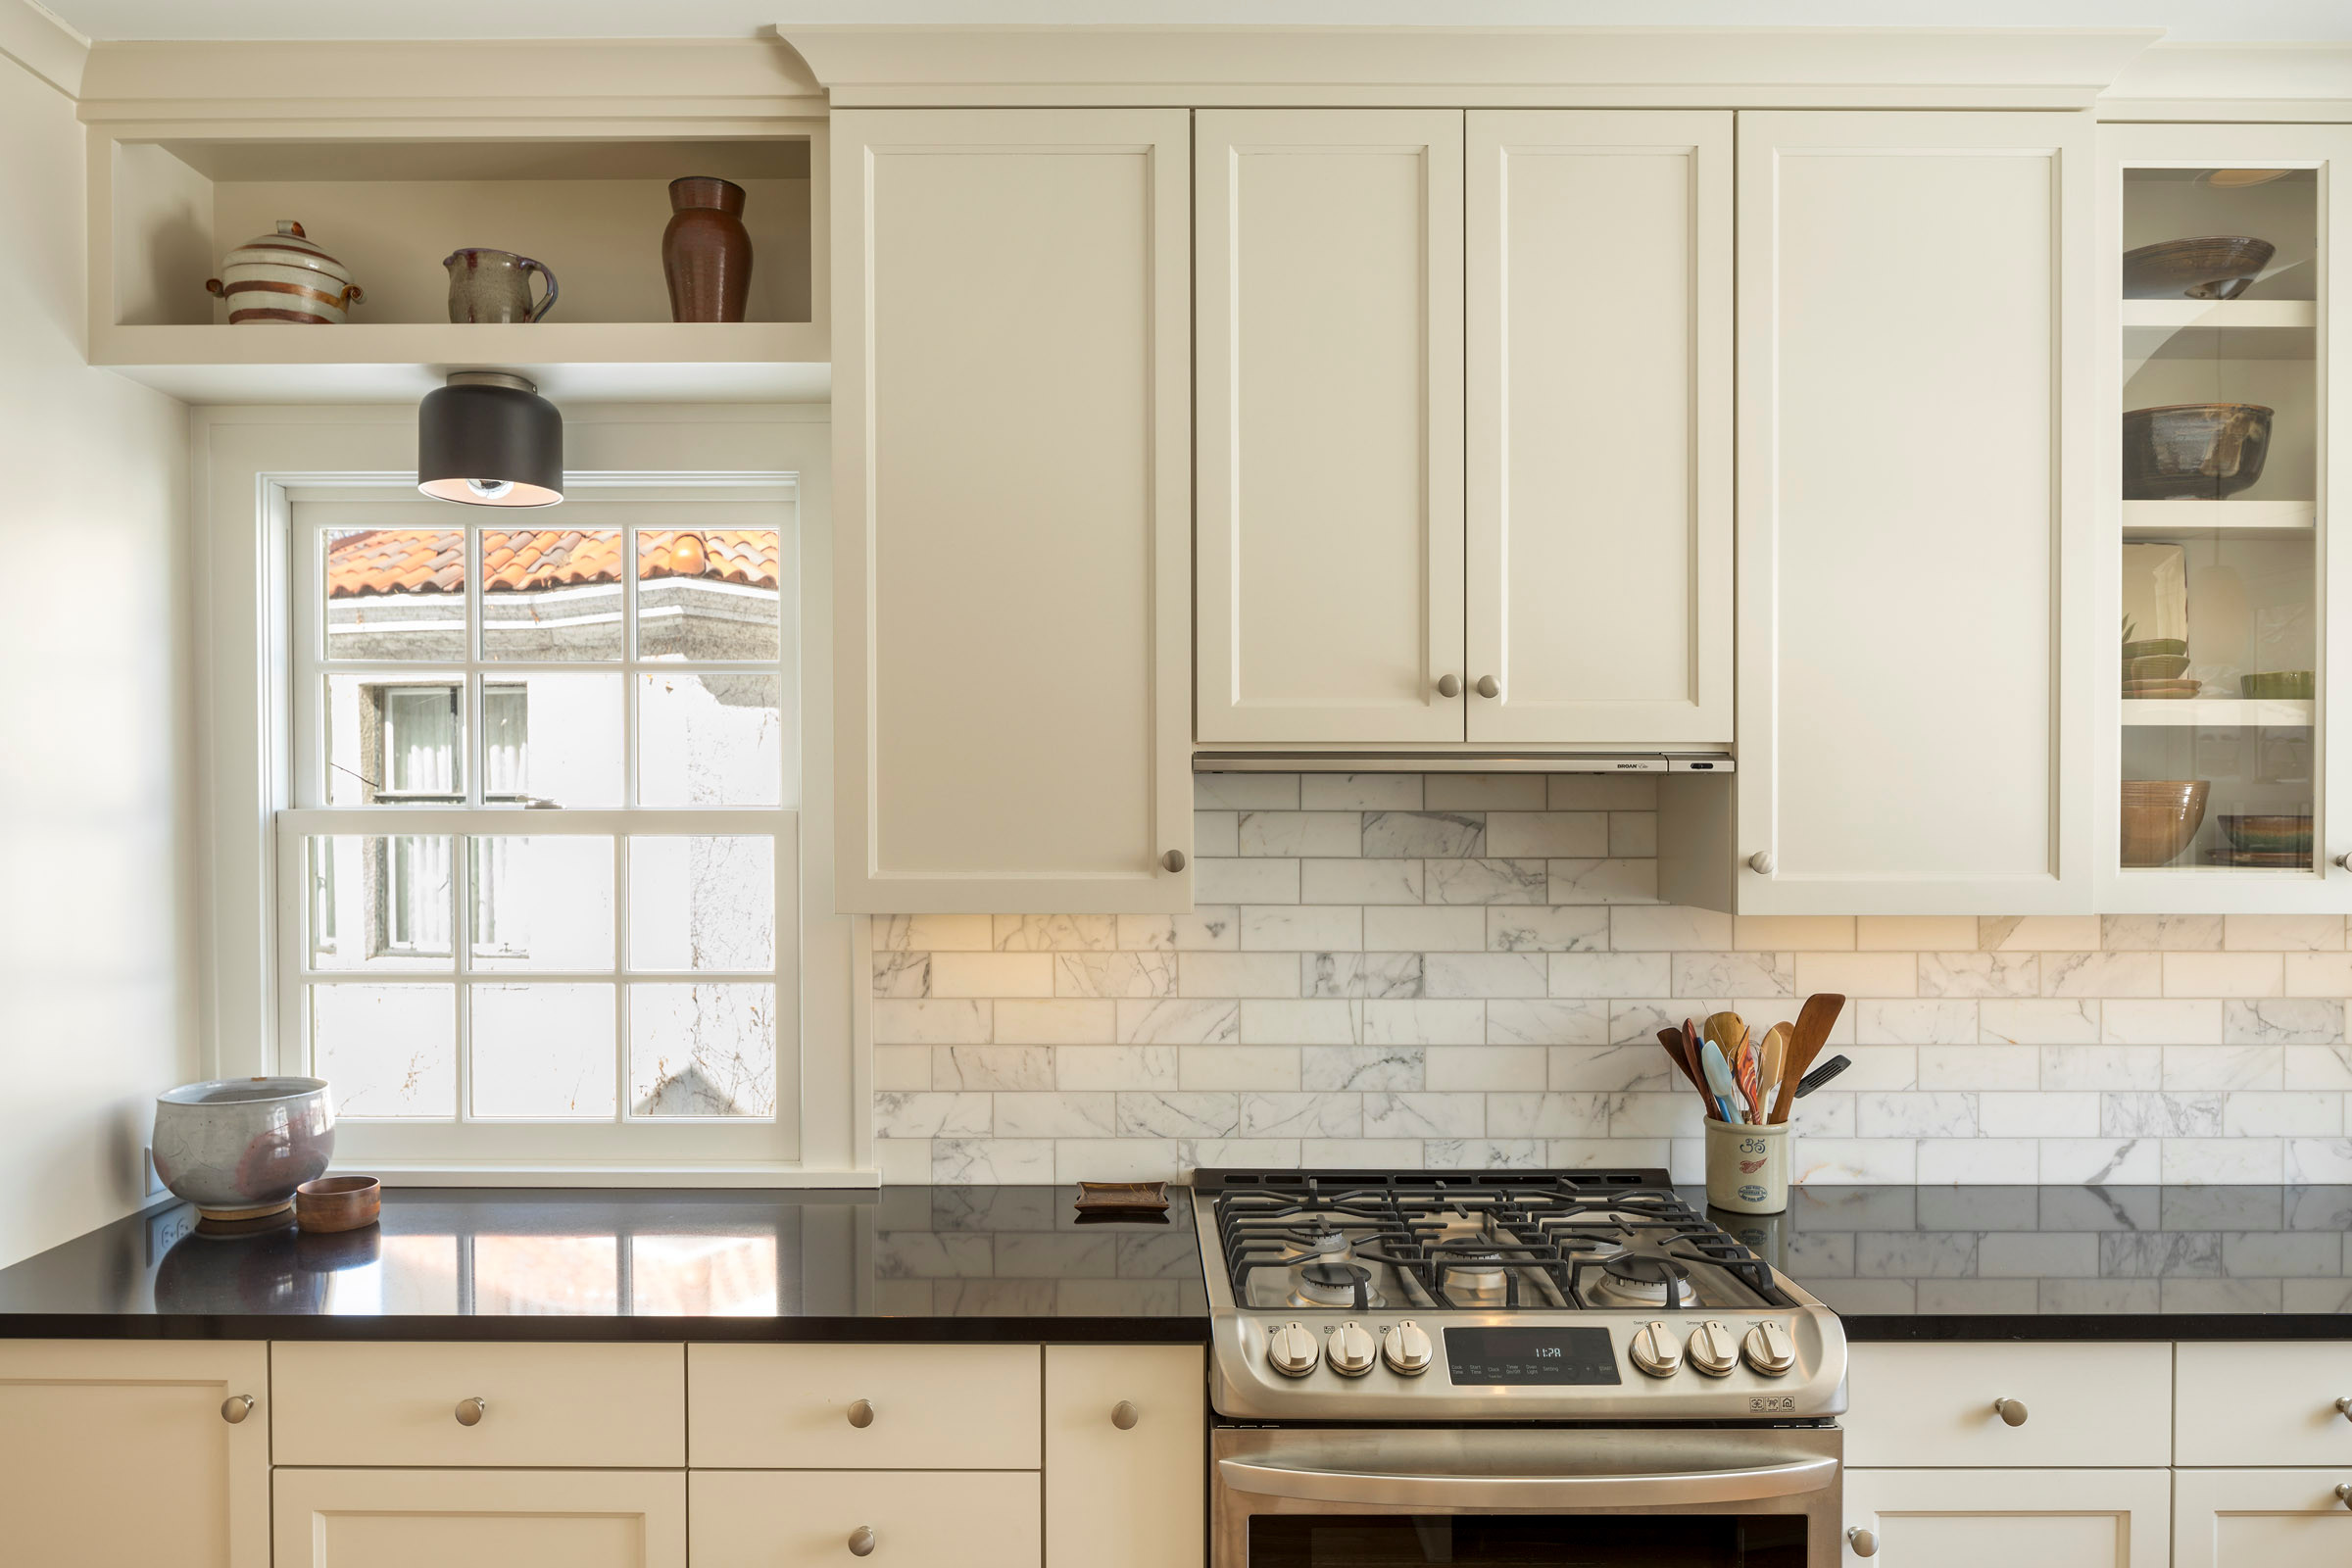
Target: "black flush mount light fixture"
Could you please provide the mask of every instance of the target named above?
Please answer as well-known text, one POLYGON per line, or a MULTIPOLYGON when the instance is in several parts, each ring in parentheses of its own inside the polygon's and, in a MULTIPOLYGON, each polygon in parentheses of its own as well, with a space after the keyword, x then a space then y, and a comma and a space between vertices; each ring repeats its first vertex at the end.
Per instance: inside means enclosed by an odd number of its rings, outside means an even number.
POLYGON ((445 386, 425 396, 419 407, 417 488, 427 496, 467 505, 531 508, 556 505, 564 501, 563 423, 559 411, 523 376, 492 371, 466 371, 449 374, 445 386))

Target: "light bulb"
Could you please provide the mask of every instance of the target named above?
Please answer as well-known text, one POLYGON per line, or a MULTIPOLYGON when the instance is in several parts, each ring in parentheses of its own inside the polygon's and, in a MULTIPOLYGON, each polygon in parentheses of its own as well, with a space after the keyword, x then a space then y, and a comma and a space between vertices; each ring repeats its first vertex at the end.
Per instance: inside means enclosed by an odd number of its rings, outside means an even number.
POLYGON ((465 481, 472 497, 484 502, 495 502, 505 499, 514 488, 514 481, 470 478, 465 481))

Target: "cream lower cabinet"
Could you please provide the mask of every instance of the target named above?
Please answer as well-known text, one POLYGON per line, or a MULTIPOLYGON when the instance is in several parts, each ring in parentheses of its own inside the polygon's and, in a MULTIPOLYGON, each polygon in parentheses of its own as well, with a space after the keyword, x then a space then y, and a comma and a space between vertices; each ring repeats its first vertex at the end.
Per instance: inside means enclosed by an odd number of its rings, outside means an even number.
POLYGON ((274 1483, 275 1568, 686 1568, 686 1478, 682 1471, 350 1469, 279 1468, 274 1483))
POLYGON ((2352 1559, 2352 1466, 2333 1469, 2183 1469, 2175 1473, 2173 1568, 2340 1568, 2352 1559))
POLYGON ((2171 1475, 2164 1469, 2055 1469, 2012 1470, 1850 1468, 1844 1472, 1844 1563, 1875 1561, 1901 1568, 2164 1568, 2171 1475))
POLYGON ((1190 121, 1183 110, 841 111, 832 118, 837 904, 846 912, 1169 912, 1191 907, 1191 427, 1190 121))
MULTIPOLYGON (((837 1568, 860 1555, 877 1564, 905 1564, 919 1568, 1039 1568, 1040 1556, 1040 1478, 1035 1471, 695 1471, 690 1478, 693 1568, 837 1568)), ((1116 1558, 1090 1554, 1079 1562, 1109 1562, 1116 1558)))
POLYGON ((1204 1559, 1205 1367, 1202 1350, 1194 1347, 1048 1347, 1045 1367, 1045 1544, 1048 1568, 1201 1568, 1204 1559))
POLYGON ((1737 907, 1738 913, 2069 913, 2092 908, 2091 680, 2112 662, 2114 628, 2094 625, 2091 569, 2099 446, 2116 438, 2097 418, 2091 348, 2093 127, 2087 113, 1741 113, 1739 129, 1739 498, 1737 907))
POLYGON ((266 1347, 258 1342, 0 1342, 0 1562, 96 1568, 270 1568, 270 1394, 266 1347))

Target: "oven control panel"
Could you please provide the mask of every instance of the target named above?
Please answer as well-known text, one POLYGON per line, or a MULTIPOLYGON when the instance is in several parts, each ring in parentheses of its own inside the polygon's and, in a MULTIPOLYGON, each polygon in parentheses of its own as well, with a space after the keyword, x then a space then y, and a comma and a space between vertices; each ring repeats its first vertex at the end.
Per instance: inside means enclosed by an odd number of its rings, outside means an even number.
POLYGON ((1456 1386, 1528 1385, 1573 1386, 1617 1384, 1623 1382, 1606 1328, 1449 1326, 1442 1330, 1449 1381, 1456 1386))
POLYGON ((1537 1314, 1340 1312, 1215 1314, 1215 1407, 1229 1417, 1565 1420, 1624 1416, 1641 1419, 1803 1419, 1834 1415, 1844 1409, 1845 1346, 1834 1313, 1811 1303, 1789 1310, 1537 1314))

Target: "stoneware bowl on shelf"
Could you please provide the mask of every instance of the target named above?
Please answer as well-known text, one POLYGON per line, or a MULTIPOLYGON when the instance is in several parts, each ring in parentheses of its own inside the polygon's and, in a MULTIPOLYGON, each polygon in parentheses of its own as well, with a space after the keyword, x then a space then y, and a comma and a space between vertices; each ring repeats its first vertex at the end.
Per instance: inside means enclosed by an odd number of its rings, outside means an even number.
POLYGON ((2240 696, 2252 700, 2310 700, 2315 694, 2315 672, 2310 670, 2288 670, 2251 673, 2240 676, 2240 696))
POLYGON ((2245 854, 2308 858, 2313 840, 2313 822, 2309 814, 2261 813, 2257 814, 2223 814, 2218 819, 2222 831, 2235 850, 2245 854))
POLYGON ((2204 820, 2210 787, 2209 781, 2154 781, 2125 780, 2121 786, 2121 863, 2128 867, 2155 867, 2169 864, 2187 847, 2204 820))
POLYGON ((2125 500, 2160 500, 2180 498, 2223 499, 2254 485, 2261 478, 2270 438, 2273 409, 2253 404, 2210 403, 2159 407, 2129 411, 2123 416, 2123 495, 2125 500))
POLYGON ((2123 258, 2123 290, 2127 299, 2162 299, 2231 300, 2241 295, 2276 252, 2271 242, 2248 236, 2205 236, 2172 240, 2129 250, 2123 258))
POLYGON ((324 1174, 332 1155, 335 1123, 326 1081, 303 1077, 259 1077, 189 1084, 158 1096, 152 1146, 158 1175, 174 1195, 196 1204, 204 1218, 221 1221, 251 1220, 290 1208, 296 1188, 324 1174))

